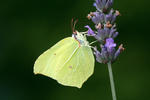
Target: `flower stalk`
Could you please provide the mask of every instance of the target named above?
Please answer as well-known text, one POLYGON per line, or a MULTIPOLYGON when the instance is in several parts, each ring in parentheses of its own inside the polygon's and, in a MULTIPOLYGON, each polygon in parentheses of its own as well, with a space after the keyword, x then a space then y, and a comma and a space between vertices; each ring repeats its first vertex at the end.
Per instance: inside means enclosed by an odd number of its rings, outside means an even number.
POLYGON ((111 62, 109 62, 108 65, 108 69, 109 73, 110 83, 111 87, 112 95, 113 100, 117 100, 116 95, 115 86, 113 76, 112 67, 111 66, 111 62))

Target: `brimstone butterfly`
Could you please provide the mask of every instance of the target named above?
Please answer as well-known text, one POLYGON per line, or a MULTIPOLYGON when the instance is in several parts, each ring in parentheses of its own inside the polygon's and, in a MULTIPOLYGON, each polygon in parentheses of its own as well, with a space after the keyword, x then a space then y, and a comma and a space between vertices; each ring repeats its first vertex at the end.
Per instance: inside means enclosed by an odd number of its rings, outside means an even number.
POLYGON ((75 32, 77 33, 72 35, 74 36, 66 38, 60 41, 56 44, 41 55, 39 57, 36 61, 34 67, 34 73, 37 74, 41 74, 49 77, 58 81, 58 83, 63 84, 61 85, 76 87, 81 88, 83 83, 93 74, 94 69, 94 65, 95 61, 94 58, 93 53, 86 38, 86 35, 79 32, 75 32))

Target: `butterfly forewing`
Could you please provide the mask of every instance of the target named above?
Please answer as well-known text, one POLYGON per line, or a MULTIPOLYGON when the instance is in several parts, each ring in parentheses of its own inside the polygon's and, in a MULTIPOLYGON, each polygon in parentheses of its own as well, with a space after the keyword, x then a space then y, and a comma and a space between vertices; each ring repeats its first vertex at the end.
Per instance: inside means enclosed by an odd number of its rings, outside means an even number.
POLYGON ((55 76, 57 73, 61 68, 63 64, 67 61, 70 56, 74 51, 77 47, 78 49, 78 43, 73 39, 75 38, 70 37, 68 38, 66 38, 62 40, 55 45, 39 56, 39 57, 36 61, 34 67, 34 73, 37 74, 42 74, 50 77, 55 79, 56 78, 55 76))

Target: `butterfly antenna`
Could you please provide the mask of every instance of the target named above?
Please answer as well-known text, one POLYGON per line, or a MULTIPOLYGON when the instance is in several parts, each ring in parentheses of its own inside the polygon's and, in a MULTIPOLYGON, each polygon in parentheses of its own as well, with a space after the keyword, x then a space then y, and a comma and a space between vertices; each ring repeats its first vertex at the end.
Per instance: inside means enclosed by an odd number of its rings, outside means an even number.
POLYGON ((76 25, 78 21, 78 20, 79 19, 75 20, 74 25, 74 29, 76 32, 75 27, 76 25))
POLYGON ((73 25, 73 17, 71 21, 71 26, 72 32, 74 32, 73 25))
POLYGON ((74 34, 77 34, 75 29, 76 23, 79 21, 77 20, 73 21, 75 20, 72 18, 71 24, 72 30, 74 34))

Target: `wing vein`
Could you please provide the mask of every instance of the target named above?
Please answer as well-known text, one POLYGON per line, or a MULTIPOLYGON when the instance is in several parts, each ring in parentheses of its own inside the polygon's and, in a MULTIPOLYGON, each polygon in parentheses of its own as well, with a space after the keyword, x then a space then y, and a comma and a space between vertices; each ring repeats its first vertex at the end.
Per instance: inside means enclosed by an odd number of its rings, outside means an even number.
POLYGON ((70 61, 72 57, 75 53, 79 47, 77 47, 73 52, 71 55, 65 62, 59 70, 58 72, 58 74, 60 70, 64 67, 66 63, 70 61))
MULTIPOLYGON (((83 58, 85 58, 85 55, 82 49, 81 53, 82 52, 81 54, 83 55, 83 58)), ((86 72, 85 67, 84 68, 85 71, 83 72, 83 75, 85 77, 86 77, 85 73, 84 73, 85 72, 86 72)))

